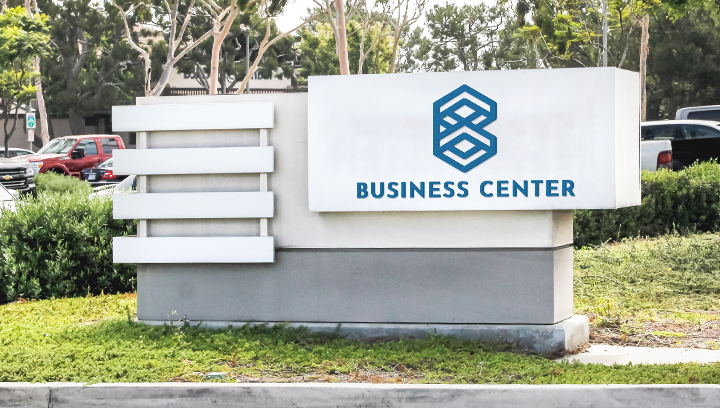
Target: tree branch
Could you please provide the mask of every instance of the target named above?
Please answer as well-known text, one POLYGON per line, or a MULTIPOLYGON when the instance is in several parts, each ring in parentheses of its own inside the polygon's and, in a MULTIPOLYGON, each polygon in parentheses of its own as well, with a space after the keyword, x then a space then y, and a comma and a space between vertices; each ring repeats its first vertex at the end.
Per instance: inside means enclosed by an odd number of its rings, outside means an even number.
POLYGON ((187 12, 180 31, 178 33, 176 41, 178 45, 182 39, 182 37, 189 22, 191 18, 195 0, 192 0, 187 12))

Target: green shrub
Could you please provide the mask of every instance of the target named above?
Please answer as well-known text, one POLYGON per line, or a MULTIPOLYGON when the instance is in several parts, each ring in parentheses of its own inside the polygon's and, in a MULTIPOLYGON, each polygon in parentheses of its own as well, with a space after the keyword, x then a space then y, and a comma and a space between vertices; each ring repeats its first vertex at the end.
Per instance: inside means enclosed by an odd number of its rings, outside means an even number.
POLYGON ((576 246, 596 245, 609 240, 617 241, 623 238, 642 236, 655 236, 671 232, 686 234, 697 231, 706 232, 720 232, 720 165, 714 162, 698 163, 678 172, 662 170, 655 173, 643 172, 641 189, 642 201, 641 206, 611 210, 575 210, 574 238, 576 246))
POLYGON ((70 177, 55 173, 49 172, 47 173, 37 174, 35 178, 36 187, 38 192, 65 193, 75 191, 81 191, 89 194, 92 190, 88 182, 79 179, 75 177, 70 177))
POLYGON ((40 193, 37 199, 27 197, 18 201, 16 212, 3 211, 0 215, 0 302, 14 300, 20 297, 35 299, 105 293, 125 292, 135 290, 136 269, 134 265, 112 264, 112 238, 135 233, 135 221, 114 220, 112 214, 112 202, 111 198, 91 199, 83 190, 67 194, 40 193))

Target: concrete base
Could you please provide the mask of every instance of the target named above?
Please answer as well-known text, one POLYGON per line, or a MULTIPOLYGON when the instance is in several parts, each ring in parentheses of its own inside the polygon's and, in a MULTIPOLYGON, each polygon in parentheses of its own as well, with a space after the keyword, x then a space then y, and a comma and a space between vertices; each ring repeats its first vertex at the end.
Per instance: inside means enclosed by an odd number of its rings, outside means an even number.
POLYGON ((274 264, 138 264, 138 320, 259 321, 330 323, 477 324, 552 325, 573 316, 572 289, 573 247, 566 246, 558 248, 486 249, 481 248, 459 249, 278 249, 274 264))
MULTIPOLYGON (((485 342, 516 344, 521 349, 543 354, 574 350, 589 341, 589 322, 586 316, 576 315, 570 318, 555 324, 547 325, 501 325, 479 324, 389 324, 367 323, 304 323, 296 322, 285 324, 289 327, 306 327, 313 332, 336 333, 348 339, 395 338, 423 338, 428 334, 450 335, 463 339, 479 340, 485 342)), ((234 322, 228 321, 216 322, 187 321, 189 324, 214 329, 264 324, 274 325, 281 322, 234 322)), ((140 321, 146 324, 155 325, 169 324, 169 321, 140 321)))
POLYGON ((75 383, 0 383, 0 406, 7 408, 124 408, 153 407, 198 408, 238 407, 247 408, 274 408, 297 407, 327 408, 346 407, 369 408, 381 407, 392 408, 448 408, 491 407, 495 408, 526 407, 546 408, 565 407, 643 408, 671 407, 716 408, 720 399, 720 386, 716 385, 447 385, 345 384, 220 384, 204 383, 95 384, 87 386, 75 383))

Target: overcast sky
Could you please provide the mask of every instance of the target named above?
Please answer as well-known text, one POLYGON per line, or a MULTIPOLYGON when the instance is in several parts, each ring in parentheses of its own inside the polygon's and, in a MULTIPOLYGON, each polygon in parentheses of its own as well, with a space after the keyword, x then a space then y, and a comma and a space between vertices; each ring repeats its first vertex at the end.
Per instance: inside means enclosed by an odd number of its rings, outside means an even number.
MULTIPOLYGON (((279 29, 284 32, 293 28, 302 22, 302 17, 307 15, 306 10, 316 4, 311 0, 289 0, 287 5, 282 15, 276 21, 279 29)), ((460 5, 461 4, 476 3, 483 0, 429 0, 429 5, 424 9, 427 10, 436 4, 443 4, 448 2, 460 5)))

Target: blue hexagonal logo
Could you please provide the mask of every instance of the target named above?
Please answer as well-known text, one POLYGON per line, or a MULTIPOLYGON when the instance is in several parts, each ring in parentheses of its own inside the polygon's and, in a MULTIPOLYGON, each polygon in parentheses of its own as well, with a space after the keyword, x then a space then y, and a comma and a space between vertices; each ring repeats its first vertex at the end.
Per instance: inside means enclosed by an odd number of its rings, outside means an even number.
POLYGON ((466 85, 465 84, 433 103, 433 154, 437 157, 459 170, 465 173, 497 154, 497 138, 483 128, 497 119, 497 103, 481 93, 466 85))

